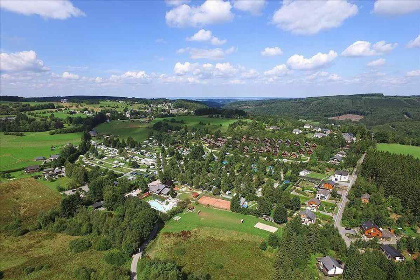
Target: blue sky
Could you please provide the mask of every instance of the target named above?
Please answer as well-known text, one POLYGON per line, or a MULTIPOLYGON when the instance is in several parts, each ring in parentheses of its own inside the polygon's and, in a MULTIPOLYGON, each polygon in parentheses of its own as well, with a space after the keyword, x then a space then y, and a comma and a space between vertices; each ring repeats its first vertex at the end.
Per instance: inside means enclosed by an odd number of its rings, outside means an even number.
POLYGON ((376 92, 401 95, 420 94, 420 1, 383 0, 369 1, 354 1, 336 0, 314 1, 217 0, 199 1, 178 0, 168 1, 19 1, 1 0, 1 55, 0 66, 2 95, 38 96, 71 95, 112 95, 148 97, 278 97, 311 96, 376 92))

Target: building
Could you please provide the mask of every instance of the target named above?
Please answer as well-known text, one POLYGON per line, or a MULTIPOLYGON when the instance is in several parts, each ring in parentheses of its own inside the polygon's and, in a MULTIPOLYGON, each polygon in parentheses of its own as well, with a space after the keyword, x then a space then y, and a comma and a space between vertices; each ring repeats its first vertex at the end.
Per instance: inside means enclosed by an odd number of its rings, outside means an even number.
POLYGON ((95 130, 91 130, 90 132, 89 130, 89 135, 92 137, 96 137, 97 136, 97 132, 95 130))
POLYGON ((311 171, 304 169, 306 170, 303 170, 299 172, 299 176, 305 177, 306 176, 310 174, 311 172, 311 171))
POLYGON ((319 188, 324 189, 331 190, 335 187, 335 183, 332 181, 324 181, 326 182, 321 182, 321 184, 319 188))
POLYGON ((336 171, 335 172, 333 178, 334 181, 339 182, 344 182, 349 181, 349 173, 346 171, 338 170, 336 171))
POLYGON ((311 211, 307 209, 300 211, 301 221, 302 219, 302 224, 307 225, 312 224, 316 222, 316 214, 311 211))
POLYGON ((330 195, 330 191, 326 189, 323 189, 319 190, 316 194, 316 198, 320 200, 326 200, 328 199, 330 195))
POLYGON ((319 261, 319 267, 324 274, 325 275, 330 276, 334 276, 343 274, 343 266, 335 259, 329 256, 328 256, 321 258, 319 261))
POLYGON ((314 133, 313 137, 316 138, 322 138, 328 136, 326 134, 319 132, 315 132, 317 133, 314 133))
POLYGON ((40 166, 39 165, 35 165, 33 166, 29 166, 25 168, 25 172, 27 173, 31 173, 38 172, 40 170, 40 166))
POLYGON ((304 127, 304 129, 311 129, 312 127, 313 126, 309 124, 305 124, 304 127))
POLYGON ((381 245, 381 249, 385 255, 389 260, 400 261, 404 261, 405 258, 404 257, 399 251, 392 246, 390 245, 381 245))
POLYGON ((170 188, 167 186, 161 183, 159 179, 148 184, 149 192, 150 193, 158 195, 166 195, 170 192, 170 188))
POLYGON ((380 228, 375 224, 371 221, 367 221, 361 225, 361 229, 366 237, 371 238, 376 237, 381 238, 382 236, 382 232, 380 228))
POLYGON ((297 135, 303 132, 299 129, 294 129, 292 132, 292 133, 297 135))
POLYGON ((316 198, 314 198, 310 199, 307 203, 308 207, 313 210, 315 210, 320 206, 321 202, 320 200, 316 198))
POLYGON ((46 160, 46 158, 42 156, 38 157, 37 158, 36 156, 35 161, 42 161, 46 160))
POLYGON ((50 161, 53 161, 59 158, 59 155, 57 154, 55 155, 51 155, 49 158, 50 161))
POLYGON ((347 143, 351 143, 356 141, 356 137, 351 133, 342 133, 343 138, 344 138, 347 143))
POLYGON ((369 203, 370 197, 371 196, 367 193, 363 194, 361 197, 361 201, 366 204, 369 203))

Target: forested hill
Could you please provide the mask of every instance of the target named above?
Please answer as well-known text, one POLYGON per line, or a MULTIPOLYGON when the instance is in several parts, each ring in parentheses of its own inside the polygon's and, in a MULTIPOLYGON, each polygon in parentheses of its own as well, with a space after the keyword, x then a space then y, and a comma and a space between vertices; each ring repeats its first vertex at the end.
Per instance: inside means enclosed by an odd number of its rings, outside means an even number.
POLYGON ((251 114, 268 115, 276 115, 303 118, 308 118, 316 120, 321 120, 329 117, 333 117, 348 114, 355 114, 363 116, 362 122, 369 126, 378 125, 393 122, 405 121, 407 120, 420 121, 420 96, 385 96, 382 94, 367 94, 363 95, 338 96, 318 97, 311 97, 299 99, 282 99, 251 101, 243 101, 227 104, 224 108, 237 109, 242 109, 251 114))

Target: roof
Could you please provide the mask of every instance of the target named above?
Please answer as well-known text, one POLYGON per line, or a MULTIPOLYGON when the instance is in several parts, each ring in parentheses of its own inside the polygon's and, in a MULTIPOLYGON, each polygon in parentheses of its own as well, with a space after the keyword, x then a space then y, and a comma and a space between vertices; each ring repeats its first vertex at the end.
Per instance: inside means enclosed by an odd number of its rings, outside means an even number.
POLYGON ((314 213, 311 211, 307 209, 306 209, 302 211, 301 210, 300 214, 305 216, 313 221, 317 220, 316 219, 316 217, 315 213, 314 213))
POLYGON ((308 203, 309 204, 311 202, 313 202, 318 205, 322 202, 320 200, 316 198, 313 198, 309 200, 308 203))
POLYGON ((328 271, 334 269, 335 267, 340 268, 342 268, 340 264, 333 258, 329 256, 327 256, 323 258, 322 257, 321 262, 323 265, 328 271))
POLYGON ((57 154, 56 155, 52 155, 51 154, 50 159, 55 159, 59 158, 59 155, 57 154))
POLYGON ((45 160, 46 158, 42 156, 38 157, 35 158, 36 162, 38 160, 45 160))
POLYGON ((160 193, 164 195, 166 195, 170 192, 170 188, 166 187, 164 187, 161 191, 160 193))
POLYGON ((93 202, 92 206, 94 209, 102 207, 104 203, 104 201, 99 201, 94 203, 93 202))
POLYGON ((29 166, 24 169, 26 170, 31 170, 38 169, 41 167, 38 165, 32 165, 34 166, 29 166))
POLYGON ((338 170, 336 172, 335 170, 335 175, 338 175, 347 176, 350 174, 346 171, 338 170))
POLYGON ((325 196, 329 195, 330 191, 326 189, 322 189, 318 191, 317 194, 321 194, 325 196))
POLYGON ((370 197, 371 196, 367 193, 364 194, 360 197, 363 199, 369 199, 370 197))
POLYGON ((403 255, 396 249, 392 246, 390 245, 381 245, 382 250, 388 255, 389 255, 393 258, 399 257, 403 257, 403 255))
POLYGON ((367 230, 372 228, 376 228, 379 229, 379 227, 373 222, 369 220, 369 221, 364 222, 361 226, 361 227, 363 230, 367 230))

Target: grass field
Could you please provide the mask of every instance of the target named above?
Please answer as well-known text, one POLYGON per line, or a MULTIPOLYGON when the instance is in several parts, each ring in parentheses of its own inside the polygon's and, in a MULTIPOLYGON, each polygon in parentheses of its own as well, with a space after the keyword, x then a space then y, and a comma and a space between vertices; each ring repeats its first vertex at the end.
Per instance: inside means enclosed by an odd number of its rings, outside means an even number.
POLYGON ((161 233, 155 241, 148 247, 147 253, 151 258, 156 259, 176 261, 177 265, 182 266, 185 272, 193 272, 197 274, 210 274, 212 280, 223 279, 270 279, 274 270, 273 265, 276 253, 269 249, 265 252, 258 248, 262 238, 253 235, 241 232, 224 229, 210 228, 199 228, 190 232, 172 233, 161 233))
POLYGON ((411 155, 416 158, 420 159, 420 147, 416 146, 403 145, 399 144, 394 144, 380 143, 378 144, 377 145, 377 150, 382 151, 390 152, 391 153, 407 155, 411 155))
POLYGON ((17 136, 0 134, 0 171, 1 171, 24 167, 37 164, 34 159, 39 156, 49 157, 50 155, 59 153, 61 147, 68 143, 77 144, 80 140, 80 133, 59 134, 51 135, 47 132, 24 132, 25 136, 17 136), (56 147, 55 151, 51 151, 51 145, 56 147))
MULTIPOLYGON (((276 224, 264 221, 253 216, 236 213, 228 211, 214 209, 212 208, 199 205, 195 205, 195 212, 185 212, 178 215, 182 218, 178 221, 172 220, 168 221, 162 231, 163 232, 179 232, 185 230, 192 230, 198 228, 214 228, 230 230, 249 234, 263 238, 268 238, 269 232, 259 229, 253 227, 258 221, 272 226, 276 226, 276 224), (197 213, 199 209, 201 211, 199 215, 197 213), (240 223, 241 219, 243 219, 244 223, 240 223)), ((278 233, 282 234, 282 228, 279 228, 278 233)))
POLYGON ((48 210, 54 206, 59 204, 61 200, 61 195, 58 193, 46 187, 46 186, 32 178, 27 178, 25 179, 15 180, 4 183, 0 183, 0 225, 5 225, 17 218, 21 219, 23 223, 30 224, 35 220, 38 213, 43 210, 48 210))
MULTIPOLYGON (((127 120, 113 121, 109 123, 105 123, 101 124, 96 128, 98 133, 118 135, 123 138, 126 138, 130 136, 137 141, 142 141, 146 140, 150 131, 152 131, 151 126, 155 123, 159 121, 166 119, 164 118, 158 118, 149 123, 146 123, 136 120, 131 121, 127 120)), ((174 118, 179 121, 183 120, 188 127, 198 127, 204 125, 200 125, 200 122, 205 124, 205 126, 211 130, 219 129, 223 131, 227 129, 230 124, 236 121, 235 119, 211 118, 204 116, 179 116, 174 118)), ((166 118, 168 120, 173 118, 166 118)))

